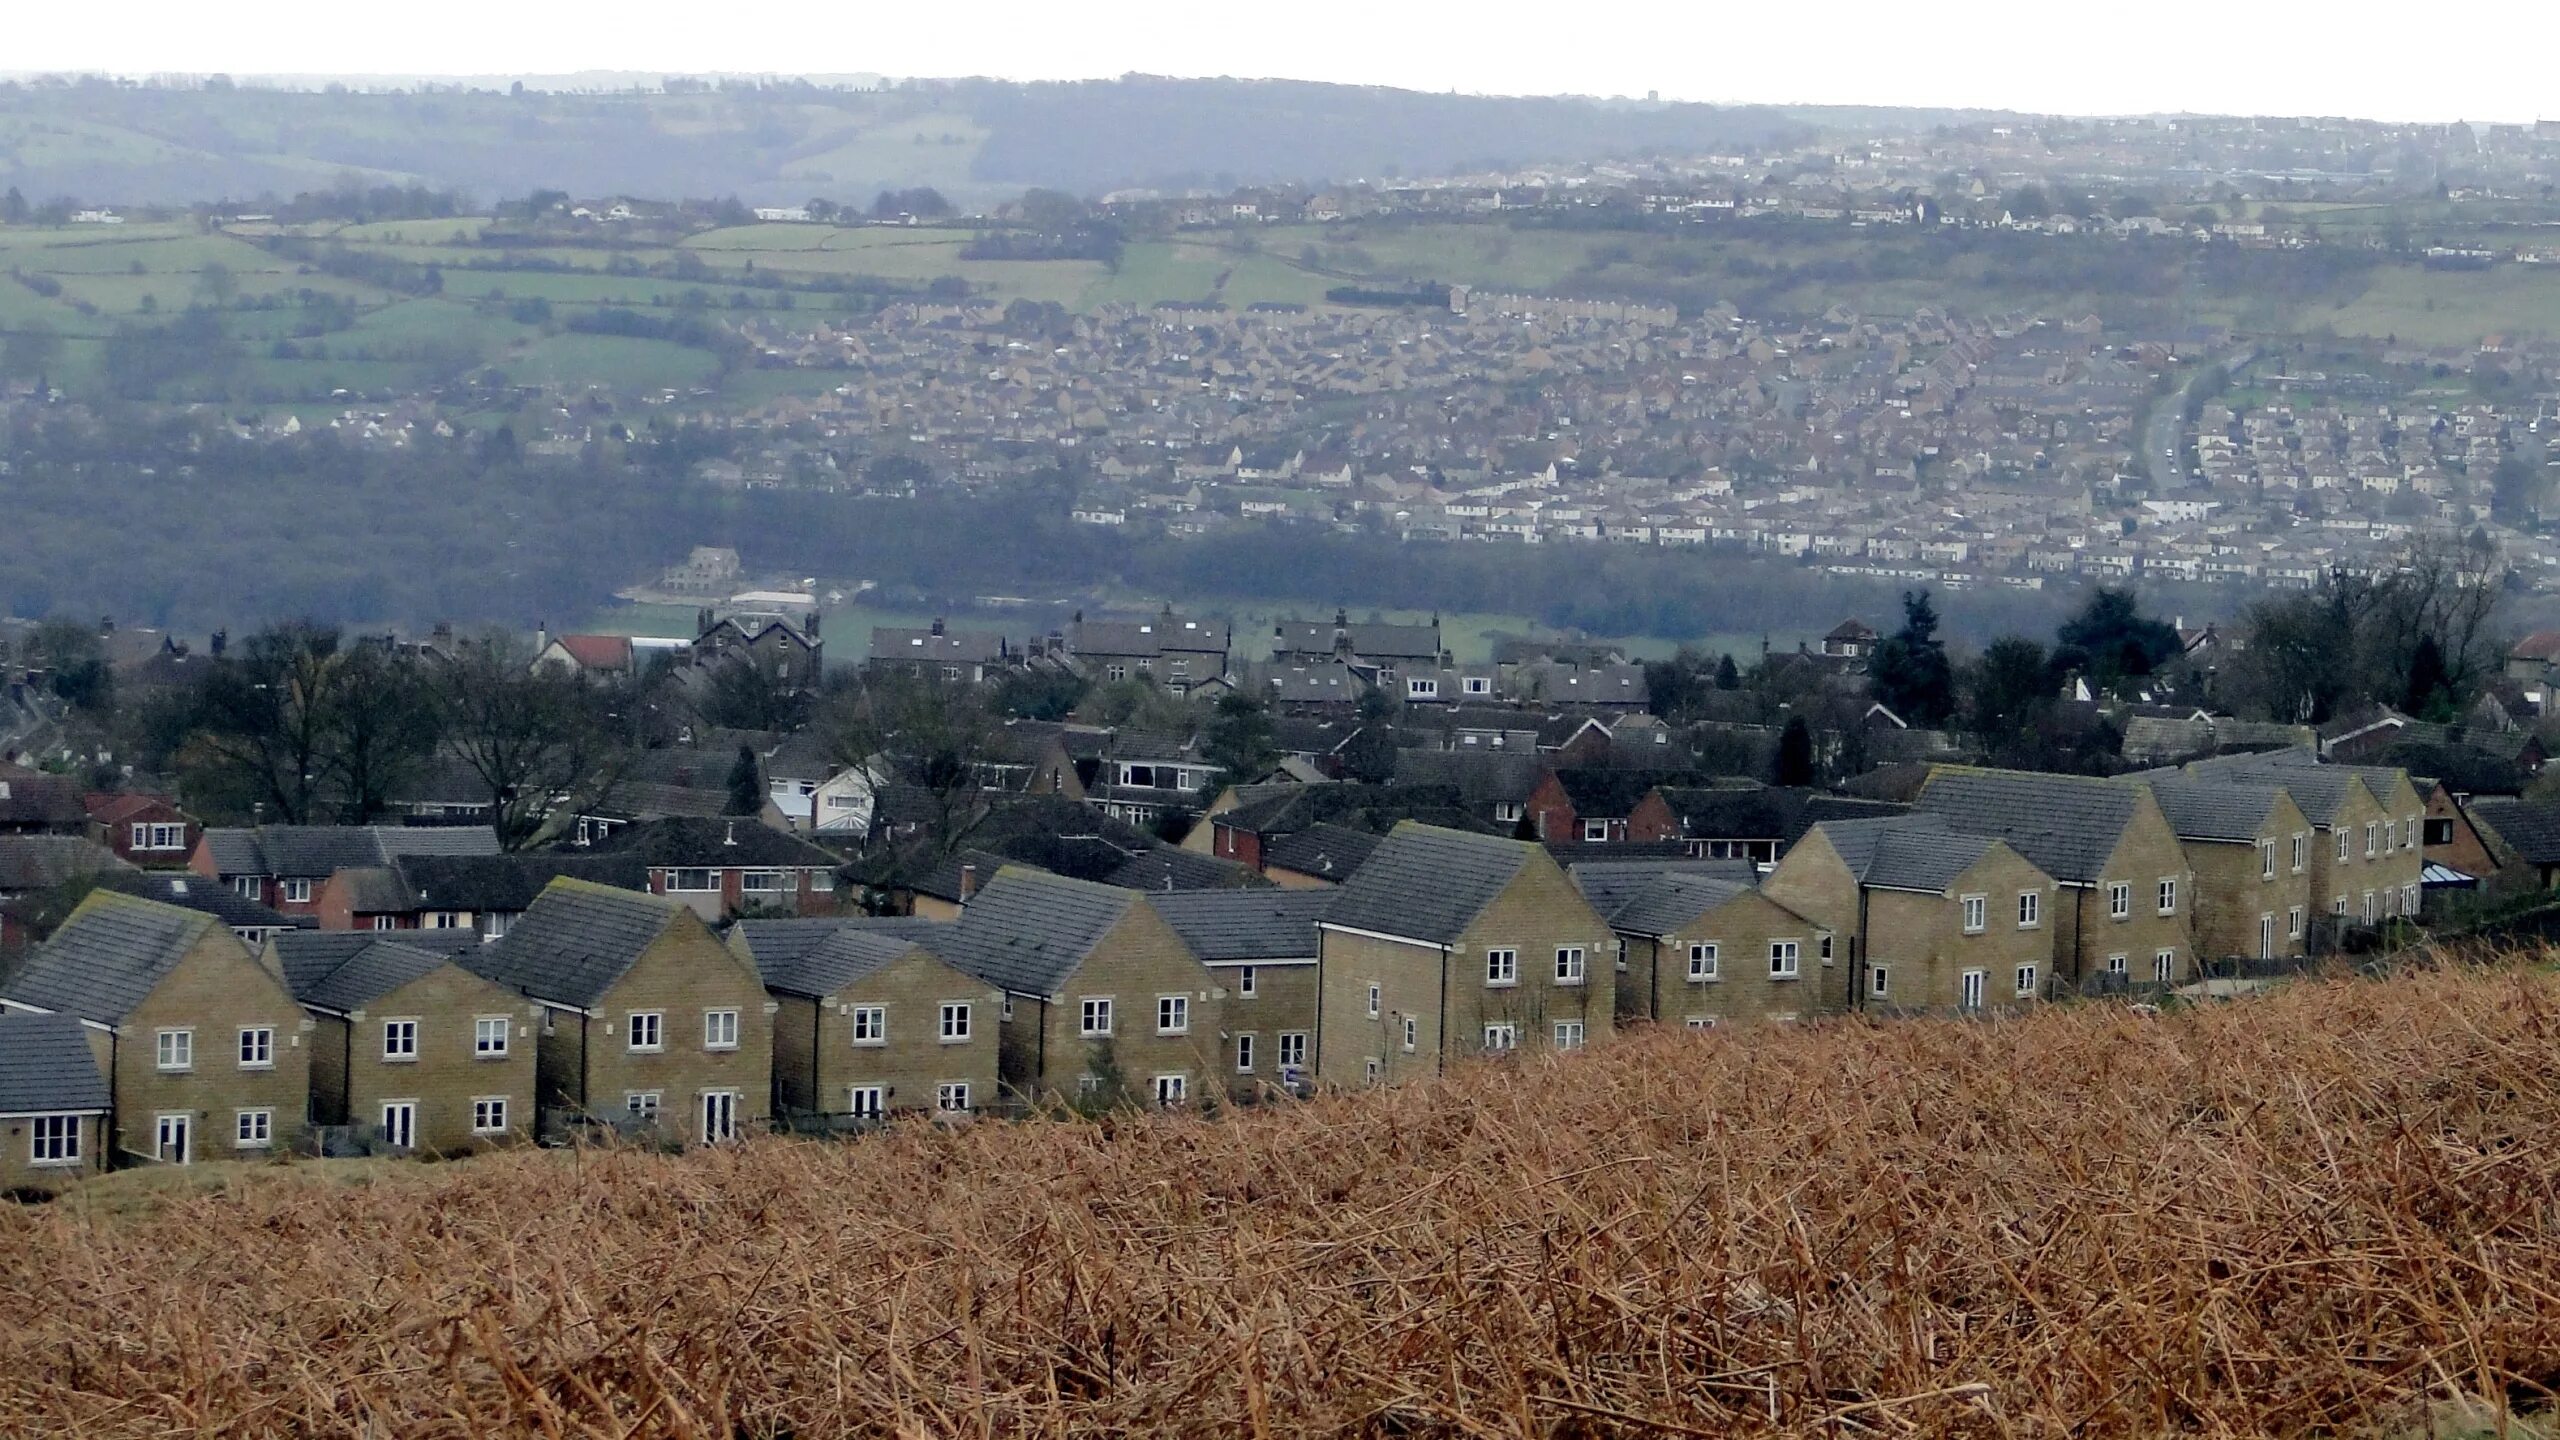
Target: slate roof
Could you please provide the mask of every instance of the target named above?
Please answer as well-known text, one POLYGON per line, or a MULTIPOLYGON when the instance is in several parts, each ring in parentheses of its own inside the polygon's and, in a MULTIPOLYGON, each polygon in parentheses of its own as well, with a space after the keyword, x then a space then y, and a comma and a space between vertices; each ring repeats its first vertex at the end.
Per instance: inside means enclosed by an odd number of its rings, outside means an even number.
POLYGON ((1864 820, 1825 822, 1815 827, 1832 845, 1861 884, 1868 887, 1941 895, 1996 842, 1992 837, 1955 831, 1943 817, 1925 814, 1864 820))
POLYGON ((1396 778, 1402 784, 1456 787, 1462 803, 1474 809, 1500 803, 1521 804, 1535 791, 1544 773, 1544 762, 1537 754, 1525 751, 1447 750, 1402 749, 1398 752, 1396 778))
POLYGON ((2485 825, 2527 865, 2560 865, 2560 803, 2508 797, 2479 797, 2469 802, 2466 809, 2475 822, 2485 825))
POLYGON ((35 827, 76 832, 85 828, 88 814, 81 785, 71 778, 34 772, 17 771, 0 778, 0 815, 0 825, 14 828, 35 827))
POLYGON ((503 937, 464 958, 468 969, 538 999, 581 1008, 590 1008, 620 979, 685 908, 679 901, 567 879, 554 880, 503 937))
POLYGON ((2104 868, 2140 809, 2141 790, 2121 782, 2025 772, 1948 769, 1935 773, 1918 797, 1917 810, 1942 817, 1953 830, 2000 838, 2056 881, 2088 885, 2103 878, 2104 868))
POLYGON ((1662 772, 1604 767, 1582 767, 1556 770, 1555 778, 1580 819, 1625 818, 1651 792, 1661 785, 1693 783, 1701 777, 1688 772, 1662 772))
POLYGON ((129 870, 100 877, 100 887, 154 901, 211 914, 231 929, 288 929, 317 923, 311 916, 287 916, 255 900, 241 895, 228 885, 186 872, 129 870))
POLYGON ((78 1015, 67 1014, 0 1013, 0 1115, 57 1114, 107 1111, 113 1102, 78 1015))
POLYGON ((649 867, 770 868, 834 868, 841 862, 829 851, 764 825, 752 817, 707 818, 672 817, 634 824, 617 830, 596 852, 636 856, 649 867))
POLYGON ((410 855, 493 855, 501 852, 496 834, 486 827, 316 826, 274 825, 254 828, 222 827, 205 830, 204 839, 220 876, 251 875, 323 879, 342 869, 385 866, 398 857, 410 855))
POLYGON ((1326 923, 1436 945, 1451 943, 1521 872, 1540 849, 1531 843, 1405 823, 1399 825, 1339 893, 1326 923))
POLYGON ((1318 952, 1317 921, 1327 916, 1337 892, 1319 889, 1257 892, 1203 891, 1148 896, 1149 901, 1204 963, 1236 963, 1315 958, 1318 952))
MULTIPOLYGON (((102 890, 87 897, 46 944, 31 954, 8 983, 6 999, 107 1024, 121 1023, 217 923, 211 915, 102 890)), ((237 943, 224 931, 225 943, 237 943)))
POLYGON ((1429 625, 1403 625, 1373 622, 1351 622, 1339 614, 1335 622, 1281 620, 1275 626, 1275 653, 1330 655, 1335 649, 1337 628, 1346 633, 1351 652, 1366 660, 1436 660, 1442 652, 1438 627, 1429 625))
POLYGON ((552 879, 564 876, 637 892, 647 888, 647 864, 640 855, 608 851, 599 854, 551 853, 480 856, 414 856, 402 858, 392 867, 409 898, 402 908, 511 913, 526 910, 552 879))
POLYGON ((2321 765, 2305 751, 2228 756, 2196 762, 2188 767, 2188 774, 2203 780, 2241 780, 2283 787, 2314 826, 2328 829, 2362 782, 2352 768, 2321 765), (2306 757, 2299 762, 2279 757, 2294 752, 2306 757))
POLYGON ((2148 783, 2173 831, 2183 840, 2255 844, 2266 827, 2281 792, 2271 785, 2236 783, 2228 780, 2160 779, 2148 783))
POLYGON ((369 937, 372 941, 306 989, 296 989, 296 1000, 310 1007, 340 1014, 348 1014, 437 970, 452 960, 453 956, 375 935, 369 937))
POLYGON ((1269 888, 1273 883, 1255 871, 1239 863, 1168 846, 1159 846, 1130 857, 1103 879, 1106 884, 1153 893, 1207 890, 1269 888))
POLYGON ((952 922, 914 916, 878 917, 837 917, 740 920, 732 930, 733 949, 742 946, 771 986, 776 967, 793 966, 833 935, 848 930, 915 940, 945 930, 952 922))
POLYGON ((1876 818, 1905 813, 1908 807, 1888 802, 1833 795, 1796 787, 1746 786, 1664 787, 1664 800, 1681 821, 1684 836, 1695 839, 1764 840, 1777 842, 1782 850, 1798 841, 1813 825, 1827 820, 1876 818))
POLYGON ((1597 913, 1607 917, 1665 876, 1675 875, 1733 881, 1748 885, 1756 881, 1756 867, 1747 859, 1696 859, 1685 857, 1634 860, 1614 858, 1600 861, 1571 860, 1566 866, 1568 874, 1597 913))
POLYGON ((1747 882, 1701 875, 1673 873, 1660 875, 1608 918, 1612 929, 1634 935, 1659 937, 1676 933, 1713 909, 1741 895, 1752 893, 1755 887, 1747 882))
POLYGON ((1356 874, 1383 841, 1383 836, 1330 823, 1317 824, 1299 833, 1277 837, 1265 844, 1262 854, 1266 869, 1274 867, 1339 883, 1356 874))
POLYGON ((79 877, 134 868, 109 850, 79 836, 43 834, 0 834, 0 894, 14 894, 46 890, 79 877))
POLYGON ((483 943, 478 933, 468 930, 408 930, 388 932, 298 929, 281 932, 270 938, 270 950, 283 972, 286 985, 300 999, 367 948, 388 939, 407 948, 457 956, 479 949, 483 943))
POLYGON ((767 988, 796 996, 825 997, 921 949, 918 937, 881 930, 840 927, 805 949, 796 949, 789 959, 754 957, 767 988))
POLYGON ((1060 994, 1060 987, 1139 900, 1137 892, 1018 867, 1007 867, 986 881, 957 922, 932 937, 931 948, 959 969, 1013 993, 1040 996, 1060 994))

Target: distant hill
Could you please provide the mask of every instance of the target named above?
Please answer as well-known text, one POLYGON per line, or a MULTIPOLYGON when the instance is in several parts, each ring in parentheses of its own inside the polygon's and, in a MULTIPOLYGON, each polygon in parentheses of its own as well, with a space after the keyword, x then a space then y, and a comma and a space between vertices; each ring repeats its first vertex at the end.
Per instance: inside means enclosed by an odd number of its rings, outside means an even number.
POLYGON ((1763 142, 1807 132, 1775 109, 1448 95, 1287 81, 1128 79, 1027 85, 981 80, 907 82, 888 89, 781 82, 723 82, 663 91, 582 92, 461 86, 380 91, 232 85, 172 88, 105 82, 0 82, 0 182, 37 201, 64 195, 105 204, 162 204, 253 197, 326 187, 348 177, 460 189, 483 201, 543 188, 656 197, 736 195, 752 203, 869 199, 877 190, 930 184, 965 206, 1045 186, 1077 191, 1427 174, 1480 165, 1602 158, 1763 142))

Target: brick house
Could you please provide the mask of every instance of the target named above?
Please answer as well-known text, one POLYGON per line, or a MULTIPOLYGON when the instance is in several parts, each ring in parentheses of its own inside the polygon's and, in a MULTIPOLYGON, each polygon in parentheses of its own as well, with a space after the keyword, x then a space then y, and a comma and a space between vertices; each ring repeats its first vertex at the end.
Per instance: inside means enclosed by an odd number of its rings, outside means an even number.
POLYGON ((765 1124, 771 1115, 772 1007, 756 968, 726 948, 692 909, 678 901, 563 878, 553 881, 504 938, 464 953, 464 966, 537 1004, 544 1013, 537 1043, 537 1104, 567 1120, 602 1121, 703 1143, 726 1141, 765 1124))
POLYGON ((1917 799, 1918 812, 1939 816, 1951 830, 2001 839, 2060 887, 2049 923, 2054 938, 2050 980, 2081 990, 2105 983, 2096 977, 2111 973, 2155 983, 2182 984, 2196 978, 2193 923, 2194 880, 2184 848, 2151 792, 2137 783, 2060 775, 1947 767, 1933 771, 1917 799), (2111 970, 2117 956, 2127 957, 2124 971, 2111 970))
POLYGON ((1168 921, 1137 892, 1009 865, 984 881, 954 923, 934 935, 930 947, 959 969, 1003 992, 1001 1077, 1006 1090, 1022 1100, 1082 1096, 1110 1098, 1115 1085, 1133 1098, 1171 1105, 1188 1101, 1221 1073, 1225 1004, 1224 990, 1168 921))
POLYGON ((998 1102, 1002 992, 943 961, 924 942, 947 926, 905 920, 747 921, 732 929, 729 947, 759 970, 774 1001, 774 1099, 779 1111, 836 1114, 874 1121, 904 1111, 963 1116, 998 1102))
POLYGON ((112 1103, 105 1076, 88 1042, 83 1022, 74 1015, 0 1011, 0 1196, 49 1192, 103 1169, 109 1153, 106 1126, 112 1103))
POLYGON ((671 817, 632 825, 616 830, 597 852, 637 857, 646 869, 649 892, 683 901, 701 918, 714 923, 752 908, 804 915, 832 914, 838 907, 836 877, 840 862, 831 852, 748 818, 671 817))
POLYGON ((649 890, 650 871, 637 852, 402 856, 387 866, 340 870, 320 887, 314 909, 320 928, 335 931, 462 931, 485 941, 499 939, 553 879, 566 876, 635 892, 649 890))
POLYGON ((1607 1042, 1615 1016, 1615 939, 1558 862, 1539 844, 1403 822, 1334 897, 1334 906, 1321 921, 1316 1072, 1319 1082, 1339 1086, 1388 1082, 1439 1073, 1449 1060, 1521 1050, 1566 1051, 1607 1042))
POLYGON ((1325 889, 1279 891, 1213 890, 1150 894, 1147 899, 1217 979, 1225 994, 1225 1067, 1228 1083, 1241 1092, 1269 1086, 1293 1090, 1312 1078, 1310 1047, 1317 1022, 1320 941, 1317 926, 1333 905, 1334 891, 1325 889))
POLYGON ((316 1125, 361 1127, 393 1150, 450 1155, 527 1141, 535 1123, 537 1050, 545 1012, 520 994, 464 968, 456 958, 477 946, 471 933, 400 940, 368 933, 311 930, 286 933, 272 940, 269 958, 315 1023, 311 1038, 311 1119, 316 1125))
MULTIPOLYGON (((2422 827, 2423 861, 2430 866, 2442 866, 2492 890, 2511 888, 2516 877, 2501 875, 2505 862, 2472 812, 2473 807, 2500 797, 2465 795, 2440 781, 2426 793, 2422 827)), ((2547 888, 2548 880, 2538 873, 2530 878, 2534 888, 2547 888)))
POLYGON ((164 795, 95 793, 83 797, 89 820, 89 837, 131 864, 147 868, 185 868, 205 827, 164 795))
POLYGON ((1983 1013, 2032 1003, 2049 992, 2060 944, 2061 890, 2054 879, 2001 839, 1955 830, 1942 816, 1912 816, 1818 823, 1760 884, 1763 896, 1825 927, 1836 937, 1832 955, 1819 959, 1819 993, 1806 1008, 1983 1013))
POLYGON ((213 827, 204 830, 189 859, 187 868, 289 916, 317 915, 320 888, 341 869, 384 867, 404 855, 496 855, 501 849, 495 831, 481 827, 324 826, 271 825, 251 828, 213 827))
POLYGON ((127 1155, 176 1165, 215 1155, 263 1154, 290 1141, 301 1129, 309 1101, 309 1023, 281 978, 212 915, 102 890, 93 892, 8 981, 0 1005, 12 1010, 76 1016, 109 1086, 110 1164, 127 1155))
POLYGON ((1833 952, 1833 939, 1822 926, 1764 896, 1748 881, 1672 871, 1661 874, 1608 917, 1624 958, 1616 989, 1615 1013, 1620 1021, 1647 1020, 1702 1029, 1746 1021, 1801 1018, 1818 989, 1803 984, 1803 959, 1833 952))
POLYGON ((1661 793, 1662 785, 1695 777, 1670 776, 1648 771, 1585 767, 1551 770, 1530 795, 1526 807, 1535 838, 1552 843, 1577 842, 1588 844, 1647 843, 1680 838, 1681 822, 1661 793))
POLYGON ((80 787, 70 779, 0 763, 0 834, 81 836, 87 834, 88 818, 80 787))

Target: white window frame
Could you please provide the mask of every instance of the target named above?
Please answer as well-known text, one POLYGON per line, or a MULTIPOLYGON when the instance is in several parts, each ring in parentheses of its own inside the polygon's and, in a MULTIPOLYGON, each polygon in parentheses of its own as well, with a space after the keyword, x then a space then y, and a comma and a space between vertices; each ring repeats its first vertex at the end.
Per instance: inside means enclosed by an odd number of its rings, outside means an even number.
POLYGON ((1236 1071, 1241 1074, 1251 1074, 1254 1069, 1255 1036, 1250 1032, 1236 1034, 1236 1071))
POLYGON ((2022 930, 2036 929, 2041 927, 2042 892, 2037 890, 2019 892, 2017 906, 2018 928, 2022 930))
POLYGON ((1598 820, 1584 820, 1581 824, 1581 838, 1584 843, 1606 843, 1609 838, 1610 822, 1604 819, 1598 820))
POLYGON ((1189 1034, 1190 998, 1187 994, 1159 994, 1157 998, 1156 1034, 1160 1036, 1189 1034))
POLYGON ((1959 1008, 1966 1010, 1980 1010, 1987 1004, 1987 970, 1976 968, 1964 970, 1961 974, 1959 1008))
POLYGON ((1518 984, 1518 952, 1516 948, 1496 947, 1486 951, 1486 985, 1490 988, 1506 988, 1518 984))
POLYGON ((958 1114, 969 1113, 971 1106, 971 1083, 964 1080, 937 1082, 935 1105, 937 1113, 958 1114))
POLYGON ((704 1049, 713 1051, 736 1050, 741 1044, 741 1023, 740 1010, 727 1008, 715 1008, 704 1011, 704 1049))
POLYGON ((1869 969, 1869 978, 1868 998, 1875 1000, 1883 1000, 1889 998, 1889 974, 1887 966, 1880 964, 1870 964, 1869 969))
POLYGON ((2155 953, 2153 970, 2155 983, 2168 983, 2174 980, 2177 966, 2177 952, 2173 949, 2163 949, 2155 953))
POLYGON ((1108 1038, 1113 1034, 1114 1006, 1112 997, 1085 997, 1080 1004, 1080 1035, 1084 1038, 1108 1038))
POLYGON ((2307 869, 2308 835, 2304 832, 2294 832, 2291 838, 2290 856, 2292 872, 2298 874, 2302 873, 2307 869))
POLYGON ((2041 972, 2039 965, 2033 962, 2017 965, 2015 976, 2017 998, 2033 998, 2036 994, 2041 972))
POLYGON ((2171 916, 2177 914, 2180 884, 2178 877, 2161 877, 2157 883, 2156 890, 2157 913, 2162 916, 2171 916))
POLYGON ((1970 935, 1984 934, 1987 930, 1987 894, 1969 894, 1961 897, 1962 933, 1970 935))
POLYGON ((741 1094, 737 1089, 707 1089, 699 1093, 697 1104, 698 1135, 704 1145, 728 1143, 737 1139, 739 1134, 739 1110, 741 1094))
POLYGON ((2109 881, 2108 886, 2108 914, 2110 919, 2121 920, 2129 919, 2131 914, 2131 884, 2126 881, 2109 881))
POLYGON ((84 1132, 87 1116, 74 1113, 29 1116, 29 1165, 45 1168, 80 1166, 83 1162, 84 1132))
POLYGON ((384 1100, 379 1107, 380 1128, 384 1133, 385 1142, 403 1149, 416 1149, 420 1125, 420 1104, 415 1098, 384 1100), (406 1129, 406 1140, 392 1140, 391 1135, 395 1128, 406 1129), (402 1112, 404 1124, 398 1127, 394 1126, 392 1118, 395 1111, 402 1112))
POLYGON ((662 1011, 641 1011, 628 1014, 625 1029, 627 1051, 631 1053, 664 1053, 664 1015, 662 1011))
POLYGON ((155 1068, 161 1073, 184 1073, 193 1071, 193 1031, 190 1026, 158 1029, 155 1040, 155 1068))
POLYGON ((938 1032, 940 1044, 964 1044, 972 1038, 973 1026, 973 1008, 970 1002, 945 1001, 939 1005, 938 1032))
POLYGON ((312 881, 307 878, 287 878, 282 881, 282 899, 285 904, 308 904, 312 898, 312 881))
POLYGON ((2367 859, 2375 858, 2379 853, 2379 842, 2380 822, 2368 820, 2364 826, 2364 854, 2367 859))
POLYGON ((1380 1018, 1382 1011, 1382 984, 1374 980, 1367 983, 1366 1000, 1366 1018, 1374 1020, 1380 1018))
POLYGON ((1554 984, 1568 986, 1580 986, 1587 982, 1587 947, 1576 945, 1565 945, 1556 948, 1554 984))
POLYGON ((1558 1020, 1552 1024, 1551 1041, 1553 1048, 1560 1052, 1580 1049, 1584 1047, 1586 1036, 1585 1022, 1580 1020, 1558 1020))
POLYGON ((476 1016, 474 1022, 474 1056, 478 1059, 503 1059, 508 1055, 511 1043, 513 1023, 511 1016, 498 1015, 494 1016, 476 1016))
POLYGON ((663 1092, 655 1090, 624 1092, 625 1114, 642 1123, 655 1124, 663 1113, 663 1092))
POLYGON ((1308 1037, 1307 1032, 1281 1032, 1277 1038, 1276 1060, 1280 1069, 1305 1068, 1308 1037))
POLYGON ((2300 940, 2305 937, 2307 926, 2306 908, 2302 906, 2290 906, 2287 912, 2287 939, 2300 940))
POLYGON ((415 1063, 419 1058, 421 1022, 415 1017, 394 1017, 382 1021, 381 1059, 387 1063, 415 1063))
POLYGON ((2106 956, 2106 972, 2111 975, 2129 978, 2130 968, 2128 953, 2115 953, 2106 956))
POLYGON ((2352 833, 2349 828, 2342 826, 2335 831, 2337 842, 2337 853, 2336 857, 2339 862, 2347 862, 2351 859, 2352 833))
POLYGON ((864 1048, 884 1046, 887 1042, 886 1005, 854 1005, 851 1015, 851 1046, 864 1048))
POLYGON ((160 1112, 154 1116, 152 1156, 164 1163, 191 1164, 193 1159, 194 1113, 190 1111, 177 1112, 160 1112), (172 1147, 172 1136, 177 1154, 173 1160, 168 1153, 172 1147))
POLYGON ((1774 981, 1799 979, 1801 975, 1801 942, 1793 939, 1773 939, 1769 943, 1770 978, 1774 981))
POLYGON ((668 895, 715 893, 721 888, 718 870, 701 867, 671 867, 666 870, 665 890, 668 895), (701 876, 701 884, 684 883, 688 876, 701 876))
POLYGON ((1402 1047, 1405 1053, 1415 1053, 1418 1049, 1418 1017, 1408 1014, 1402 1017, 1401 1025, 1402 1033, 1402 1047))
POLYGON ((1482 1031, 1482 1049, 1487 1054, 1506 1053, 1517 1049, 1517 1025, 1512 1022, 1485 1022, 1482 1031))
POLYGON ((1687 979, 1693 983, 1717 983, 1720 979, 1720 942, 1693 942, 1688 948, 1687 979))
POLYGON ((246 1070, 272 1070, 275 1066, 275 1032, 272 1026, 245 1026, 238 1029, 237 1054, 238 1068, 246 1070))
POLYGON ((848 1086, 848 1114, 862 1119, 880 1119, 886 1115, 886 1087, 876 1084, 848 1086))
POLYGON ((1154 1075, 1153 1080, 1153 1092, 1156 1104, 1161 1107, 1170 1107, 1186 1103, 1188 1074, 1175 1072, 1154 1075))
POLYGON ((235 1111, 234 1130, 234 1149, 263 1149, 272 1147, 274 1131, 274 1110, 269 1107, 244 1107, 235 1111))
POLYGON ((2258 842, 2261 863, 2260 880, 2272 880, 2277 874, 2277 849, 2275 840, 2268 838, 2258 842))
POLYGON ((1256 999, 1258 978, 1256 966, 1246 965, 1239 968, 1237 994, 1240 999, 1256 999))
POLYGON ((509 1129, 509 1099, 504 1096, 477 1096, 472 1099, 472 1116, 471 1133, 477 1136, 504 1135, 509 1129))

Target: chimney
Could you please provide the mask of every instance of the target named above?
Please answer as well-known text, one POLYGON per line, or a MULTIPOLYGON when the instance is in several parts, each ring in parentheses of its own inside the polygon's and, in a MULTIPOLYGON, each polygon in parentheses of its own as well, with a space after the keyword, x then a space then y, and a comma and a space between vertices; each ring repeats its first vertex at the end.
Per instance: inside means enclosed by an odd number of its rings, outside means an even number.
POLYGON ((818 610, 813 609, 808 612, 806 623, 806 633, 813 640, 818 639, 820 635, 822 615, 818 610))
POLYGON ((547 625, 547 620, 537 622, 536 648, 538 653, 548 649, 551 643, 551 637, 547 625))
POLYGON ((228 640, 227 629, 214 631, 210 639, 210 650, 213 657, 220 658, 226 653, 228 640))
POLYGON ((961 867, 959 883, 959 902, 965 906, 977 891, 977 866, 973 863, 964 863, 961 867))
POLYGON ((946 622, 942 617, 937 617, 931 621, 929 634, 934 637, 939 638, 946 636, 946 622))
POLYGON ((738 843, 736 836, 736 823, 733 819, 728 824, 723 844, 726 847, 735 847, 738 843))

